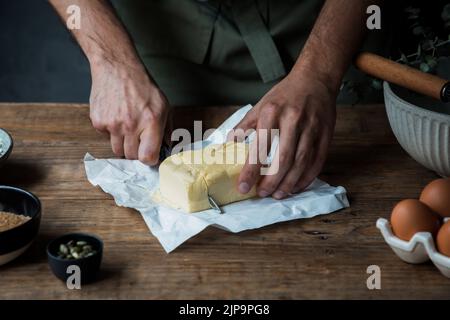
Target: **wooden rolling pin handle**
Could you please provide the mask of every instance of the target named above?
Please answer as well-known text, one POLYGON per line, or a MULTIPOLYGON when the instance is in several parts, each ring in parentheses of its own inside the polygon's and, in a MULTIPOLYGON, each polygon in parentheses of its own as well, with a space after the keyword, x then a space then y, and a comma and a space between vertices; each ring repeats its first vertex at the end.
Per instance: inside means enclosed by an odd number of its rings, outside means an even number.
POLYGON ((426 73, 411 67, 407 66, 368 52, 363 52, 358 55, 355 61, 355 65, 362 71, 372 76, 406 88, 421 94, 423 94, 447 103, 450 99, 450 82, 437 76, 426 73))

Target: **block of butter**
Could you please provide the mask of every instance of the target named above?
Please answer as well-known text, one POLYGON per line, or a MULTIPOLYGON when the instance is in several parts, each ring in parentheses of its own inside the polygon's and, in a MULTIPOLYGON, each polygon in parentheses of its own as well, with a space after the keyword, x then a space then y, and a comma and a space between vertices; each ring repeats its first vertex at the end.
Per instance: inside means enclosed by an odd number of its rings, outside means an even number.
POLYGON ((219 206, 238 201, 244 200, 255 196, 256 192, 254 187, 248 194, 242 194, 237 191, 237 181, 240 173, 245 163, 248 152, 248 145, 244 143, 229 142, 224 144, 212 145, 200 150, 190 150, 173 155, 164 160, 159 167, 160 181, 160 194, 162 201, 174 208, 182 210, 186 212, 194 212, 212 208, 211 207, 207 197, 210 196, 216 201, 219 206))

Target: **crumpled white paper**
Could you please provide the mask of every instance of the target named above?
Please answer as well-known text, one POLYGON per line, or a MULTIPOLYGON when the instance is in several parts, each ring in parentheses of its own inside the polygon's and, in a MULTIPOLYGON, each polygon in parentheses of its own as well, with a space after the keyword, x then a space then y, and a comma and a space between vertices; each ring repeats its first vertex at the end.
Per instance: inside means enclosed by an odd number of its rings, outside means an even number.
MULTIPOLYGON (((151 195, 159 186, 158 168, 145 165, 138 161, 118 159, 96 159, 87 153, 84 160, 87 177, 91 184, 101 187, 103 191, 112 195, 117 205, 136 209, 141 213, 152 234, 157 237, 167 254, 207 227, 212 226, 236 233, 246 230, 258 228, 279 222, 312 217, 317 215, 326 214, 350 206, 343 187, 333 187, 317 179, 310 185, 306 191, 283 200, 275 200, 271 198, 257 199, 251 199, 227 205, 222 207, 225 213, 221 214, 211 209, 195 213, 185 213, 156 203, 151 199, 151 195)), ((237 124, 253 106, 249 105, 240 109, 229 118, 207 139, 193 144, 194 149, 201 148, 213 143, 223 143, 229 130, 237 124)))

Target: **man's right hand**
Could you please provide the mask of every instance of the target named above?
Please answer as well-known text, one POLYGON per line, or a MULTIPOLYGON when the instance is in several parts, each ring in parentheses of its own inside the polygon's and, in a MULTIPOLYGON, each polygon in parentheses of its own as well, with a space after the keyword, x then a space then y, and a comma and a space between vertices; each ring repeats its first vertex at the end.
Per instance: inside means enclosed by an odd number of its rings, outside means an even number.
POLYGON ((108 0, 49 0, 60 16, 65 20, 67 8, 71 5, 76 5, 82 8, 83 28, 71 30, 90 62, 92 81, 90 101, 90 117, 94 127, 99 131, 109 133, 113 150, 116 155, 125 157, 129 159, 137 159, 152 166, 158 162, 160 149, 168 114, 168 103, 166 98, 153 81, 143 65, 129 36, 108 0))
POLYGON ((128 159, 137 159, 146 164, 154 165, 158 162, 160 149, 164 134, 168 111, 168 101, 160 89, 153 83, 145 69, 142 65, 125 65, 105 60, 96 63, 95 66, 91 66, 92 82, 90 101, 90 117, 94 128, 99 131, 109 133, 113 152, 118 156, 124 156, 128 159))

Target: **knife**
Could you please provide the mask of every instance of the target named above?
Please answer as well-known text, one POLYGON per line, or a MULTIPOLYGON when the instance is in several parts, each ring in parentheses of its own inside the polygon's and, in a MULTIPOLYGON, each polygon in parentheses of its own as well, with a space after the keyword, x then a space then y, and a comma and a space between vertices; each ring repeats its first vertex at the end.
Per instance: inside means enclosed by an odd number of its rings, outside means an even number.
POLYGON ((215 202, 214 198, 208 195, 209 205, 210 203, 211 208, 218 212, 218 213, 223 214, 224 214, 223 210, 218 206, 216 200, 215 202))

